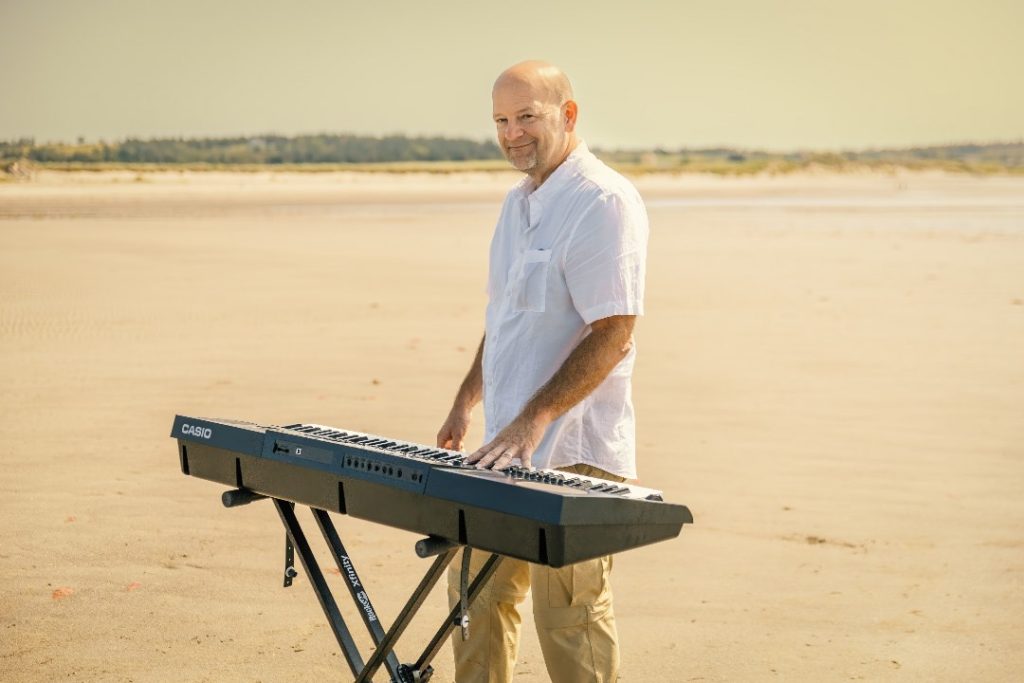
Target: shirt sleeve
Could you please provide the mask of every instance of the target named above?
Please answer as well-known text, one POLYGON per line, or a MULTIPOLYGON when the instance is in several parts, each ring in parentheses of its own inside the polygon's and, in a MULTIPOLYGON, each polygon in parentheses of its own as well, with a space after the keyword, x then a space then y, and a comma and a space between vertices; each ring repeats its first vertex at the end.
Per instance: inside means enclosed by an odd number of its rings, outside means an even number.
POLYGON ((649 228, 646 212, 639 197, 634 199, 613 194, 605 194, 583 215, 572 236, 566 253, 565 274, 568 289, 575 308, 586 324, 614 315, 642 315, 647 244, 649 228))

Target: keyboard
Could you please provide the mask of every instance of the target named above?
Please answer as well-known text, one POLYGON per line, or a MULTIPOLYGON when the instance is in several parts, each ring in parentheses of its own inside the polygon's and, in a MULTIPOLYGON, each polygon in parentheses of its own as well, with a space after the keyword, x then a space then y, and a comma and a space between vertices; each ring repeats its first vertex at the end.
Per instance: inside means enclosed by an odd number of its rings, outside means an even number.
POLYGON ((366 520, 537 563, 557 567, 673 538, 693 519, 687 506, 666 502, 659 490, 559 471, 513 466, 501 471, 483 470, 467 464, 463 453, 357 431, 316 424, 294 423, 283 426, 265 426, 245 421, 176 416, 171 436, 177 440, 182 473, 264 495, 366 520))

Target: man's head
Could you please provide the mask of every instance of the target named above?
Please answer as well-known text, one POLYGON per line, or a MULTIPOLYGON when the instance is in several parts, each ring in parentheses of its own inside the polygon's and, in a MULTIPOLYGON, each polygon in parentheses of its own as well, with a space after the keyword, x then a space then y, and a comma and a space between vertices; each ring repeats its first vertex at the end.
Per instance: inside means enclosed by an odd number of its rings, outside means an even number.
POLYGON ((537 61, 526 61, 506 69, 496 80, 492 91, 493 113, 499 145, 506 157, 515 168, 528 174, 538 186, 560 165, 576 146, 577 138, 575 132, 578 110, 568 78, 560 69, 548 63, 537 61))

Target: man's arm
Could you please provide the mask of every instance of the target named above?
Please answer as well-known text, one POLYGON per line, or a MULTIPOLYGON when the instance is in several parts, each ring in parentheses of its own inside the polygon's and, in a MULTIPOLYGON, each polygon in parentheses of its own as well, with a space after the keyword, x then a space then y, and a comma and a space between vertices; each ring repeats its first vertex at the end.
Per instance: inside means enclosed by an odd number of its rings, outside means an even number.
POLYGON ((473 407, 482 399, 483 382, 482 377, 482 358, 485 336, 481 341, 474 360, 468 373, 461 385, 449 414, 437 435, 437 446, 454 450, 464 450, 464 439, 469 427, 473 407))
POLYGON ((467 457, 467 463, 476 463, 479 468, 502 469, 509 466, 514 458, 519 458, 524 467, 529 467, 532 454, 539 444, 549 424, 592 392, 628 353, 632 345, 632 334, 636 316, 620 315, 593 321, 591 333, 581 341, 547 383, 541 387, 526 405, 518 417, 497 435, 494 440, 467 457))

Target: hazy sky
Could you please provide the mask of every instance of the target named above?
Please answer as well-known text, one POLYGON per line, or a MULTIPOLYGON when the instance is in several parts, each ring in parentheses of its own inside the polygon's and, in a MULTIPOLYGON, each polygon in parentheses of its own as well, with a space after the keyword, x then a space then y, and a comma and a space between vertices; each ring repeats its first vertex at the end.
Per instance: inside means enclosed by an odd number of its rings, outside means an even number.
POLYGON ((1022 139, 1024 127, 1024 0, 801 0, 559 1, 533 2, 348 0, 269 2, 258 0, 0 0, 0 140, 31 135, 38 141, 159 136, 326 132, 438 134, 483 138, 491 135, 489 88, 500 69, 524 58, 543 58, 563 66, 575 84, 584 137, 594 146, 699 146, 717 144, 774 149, 839 148, 1022 139))

